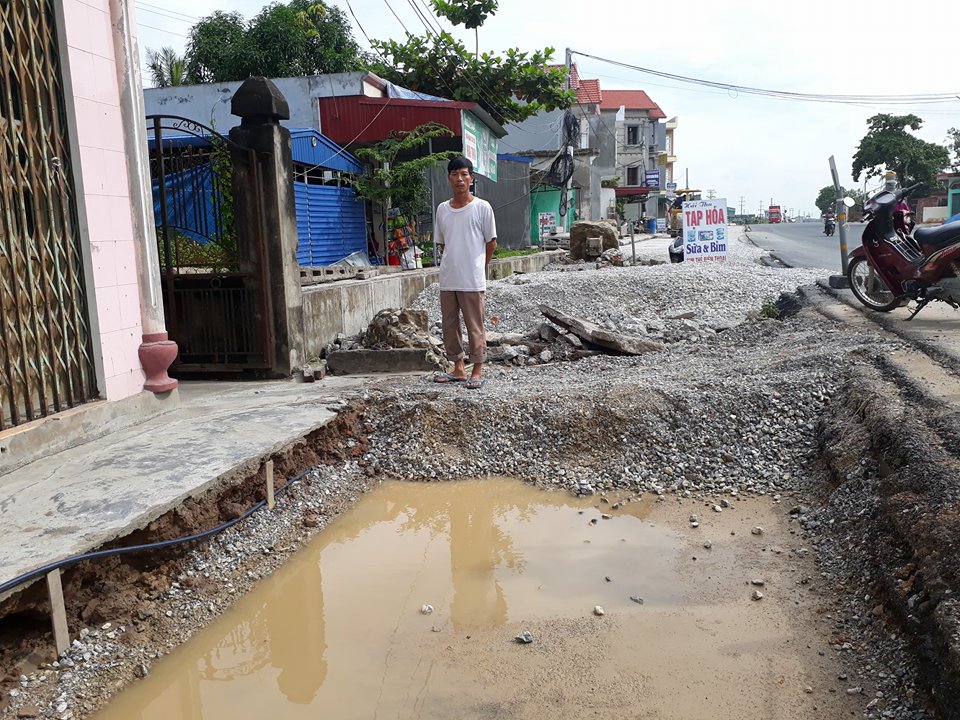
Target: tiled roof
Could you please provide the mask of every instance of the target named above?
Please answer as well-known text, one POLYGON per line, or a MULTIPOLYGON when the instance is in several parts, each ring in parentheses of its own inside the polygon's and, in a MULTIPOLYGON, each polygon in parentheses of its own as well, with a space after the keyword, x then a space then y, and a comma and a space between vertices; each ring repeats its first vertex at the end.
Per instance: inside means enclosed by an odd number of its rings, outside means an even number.
POLYGON ((647 110, 651 119, 665 119, 666 116, 658 105, 652 101, 645 91, 639 90, 604 90, 602 94, 601 110, 618 110, 622 105, 628 110, 647 110))
MULTIPOLYGON (((582 81, 581 81, 576 63, 572 63, 570 70, 570 85, 571 89, 576 90, 580 87, 582 81)), ((566 69, 566 65, 556 64, 555 64, 545 66, 550 69, 566 69)))
POLYGON ((603 97, 601 92, 599 79, 584 79, 579 81, 579 86, 577 89, 578 103, 585 104, 597 104, 601 103, 603 97))

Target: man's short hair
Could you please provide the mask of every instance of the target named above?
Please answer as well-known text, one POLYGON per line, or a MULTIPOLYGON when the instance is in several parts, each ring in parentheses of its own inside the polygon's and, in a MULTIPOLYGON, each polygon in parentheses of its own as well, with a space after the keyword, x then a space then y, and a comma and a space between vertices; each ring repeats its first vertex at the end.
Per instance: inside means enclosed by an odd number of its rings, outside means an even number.
POLYGON ((474 172, 473 166, 470 160, 462 156, 458 156, 450 160, 447 167, 448 175, 460 169, 466 169, 470 172, 471 176, 474 172))

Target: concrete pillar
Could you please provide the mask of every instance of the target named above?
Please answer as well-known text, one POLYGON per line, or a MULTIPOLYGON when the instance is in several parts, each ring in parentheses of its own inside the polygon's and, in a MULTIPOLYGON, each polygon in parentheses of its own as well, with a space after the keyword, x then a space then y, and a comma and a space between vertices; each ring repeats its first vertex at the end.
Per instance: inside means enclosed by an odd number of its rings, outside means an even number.
POLYGON ((241 118, 241 125, 230 130, 229 137, 236 144, 255 153, 255 167, 249 167, 249 155, 241 150, 232 149, 234 156, 235 217, 238 249, 242 258, 247 258, 258 267, 267 292, 266 320, 272 337, 271 360, 273 377, 288 377, 304 360, 303 296, 301 291, 299 266, 296 256, 298 237, 293 187, 291 138, 288 130, 279 124, 280 120, 289 119, 288 103, 275 85, 268 78, 252 77, 244 81, 231 100, 231 113, 241 118))
POLYGON ((131 4, 126 0, 110 0, 110 13, 122 118, 131 209, 139 280, 138 284, 142 329, 142 343, 139 348, 139 357, 146 376, 143 389, 155 393, 167 392, 177 388, 178 381, 169 377, 167 371, 177 355, 177 344, 168 338, 165 323, 152 197, 142 84, 139 69, 139 56, 135 36, 131 4))

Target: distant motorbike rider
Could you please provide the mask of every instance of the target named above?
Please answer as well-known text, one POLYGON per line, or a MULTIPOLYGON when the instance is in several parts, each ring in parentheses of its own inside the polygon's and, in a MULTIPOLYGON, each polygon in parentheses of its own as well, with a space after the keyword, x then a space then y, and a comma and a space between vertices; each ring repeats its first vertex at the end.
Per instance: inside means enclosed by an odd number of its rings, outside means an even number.
POLYGON ((824 225, 824 234, 831 235, 836 223, 836 216, 833 210, 829 210, 823 215, 824 225))

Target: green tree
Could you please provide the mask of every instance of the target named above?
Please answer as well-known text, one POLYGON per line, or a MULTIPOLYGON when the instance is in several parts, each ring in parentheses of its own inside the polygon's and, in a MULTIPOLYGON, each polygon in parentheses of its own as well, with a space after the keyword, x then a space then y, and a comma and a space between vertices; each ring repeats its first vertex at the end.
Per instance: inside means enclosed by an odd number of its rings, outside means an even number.
POLYGON ((166 87, 184 85, 186 81, 186 64, 184 58, 176 53, 172 47, 164 47, 158 51, 147 49, 146 53, 147 65, 151 80, 155 87, 166 87))
POLYGON ((436 36, 420 37, 408 33, 405 42, 375 40, 372 44, 382 61, 370 63, 369 69, 385 79, 414 90, 459 101, 476 102, 500 124, 521 121, 542 111, 569 107, 574 102, 575 94, 564 88, 566 76, 563 68, 547 67, 554 53, 553 48, 527 53, 515 48, 507 50, 502 56, 484 52, 478 59, 449 33, 443 32, 436 36))
POLYGON ((494 14, 498 7, 498 0, 431 0, 431 4, 438 14, 446 18, 455 25, 461 25, 468 29, 473 29, 475 33, 476 43, 475 57, 479 57, 479 42, 478 29, 490 15, 494 14))
POLYGON ((906 130, 918 130, 924 122, 916 115, 893 115, 881 113, 868 119, 868 132, 860 142, 853 159, 852 174, 857 182, 863 173, 867 178, 881 177, 887 169, 896 172, 901 185, 906 186, 923 181, 931 189, 935 186, 937 174, 950 164, 950 153, 945 146, 924 141, 906 130))
POLYGON ((408 131, 394 131, 385 139, 369 147, 357 149, 355 153, 357 157, 370 163, 373 167, 369 174, 355 178, 352 182, 359 195, 382 205, 387 203, 400 210, 403 215, 413 217, 430 212, 429 189, 426 172, 435 164, 449 159, 460 153, 452 152, 440 152, 398 161, 398 157, 407 157, 422 150, 429 140, 433 138, 453 136, 453 132, 444 125, 430 122, 408 131))
POLYGON ((947 147, 952 156, 951 161, 951 167, 955 172, 960 171, 960 129, 956 128, 949 128, 947 137, 948 143, 947 147))
MULTIPOLYGON (((832 184, 823 187, 820 191, 815 202, 816 207, 824 214, 828 210, 836 210, 836 190, 832 184)), ((852 208, 848 210, 848 219, 852 221, 857 221, 862 215, 860 209, 864 199, 861 190, 841 188, 841 197, 850 197, 855 201, 856 205, 852 208)))
POLYGON ((216 12, 204 18, 191 29, 187 49, 187 74, 192 82, 220 82, 245 79, 253 74, 271 77, 297 77, 318 74, 343 72, 360 69, 364 58, 352 35, 347 17, 340 9, 316 0, 292 0, 287 3, 273 3, 268 5, 248 24, 239 13, 216 12))

